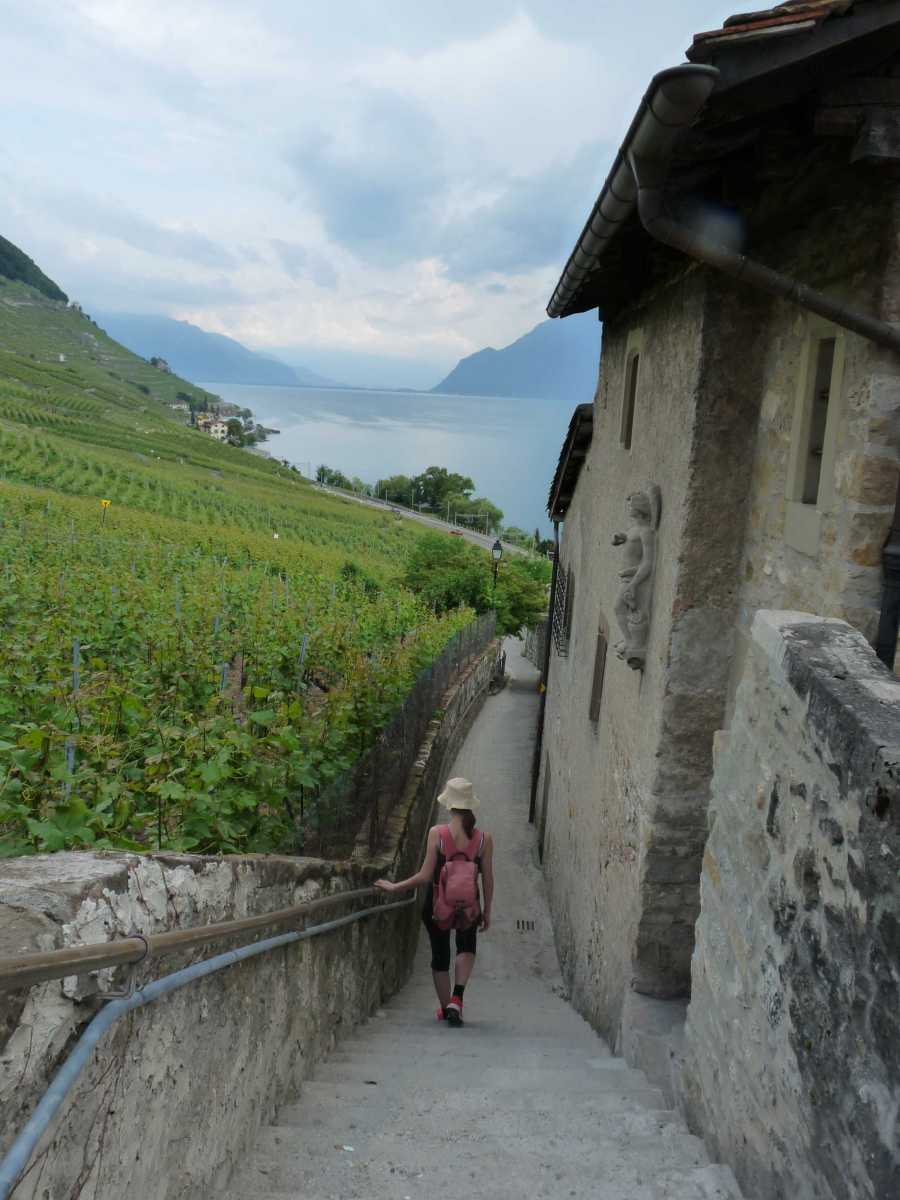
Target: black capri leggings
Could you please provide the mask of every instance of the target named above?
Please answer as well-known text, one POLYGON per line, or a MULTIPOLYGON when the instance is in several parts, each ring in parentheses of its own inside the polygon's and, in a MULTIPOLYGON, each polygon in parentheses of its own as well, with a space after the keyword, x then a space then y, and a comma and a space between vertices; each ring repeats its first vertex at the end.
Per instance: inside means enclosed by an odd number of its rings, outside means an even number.
MULTIPOLYGON (((442 930, 434 925, 431 900, 428 896, 422 915, 423 923, 428 933, 431 945, 431 969, 437 972, 450 972, 450 930, 442 930)), ((475 925, 465 930, 456 930, 456 954, 465 953, 476 954, 477 929, 475 925)))

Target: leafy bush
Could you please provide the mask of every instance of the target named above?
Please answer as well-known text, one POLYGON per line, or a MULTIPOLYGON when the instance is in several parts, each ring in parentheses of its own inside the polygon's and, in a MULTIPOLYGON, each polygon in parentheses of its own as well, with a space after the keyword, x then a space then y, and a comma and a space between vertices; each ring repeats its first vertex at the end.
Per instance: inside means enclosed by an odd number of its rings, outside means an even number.
POLYGON ((492 560, 486 552, 462 540, 455 540, 438 533, 429 533, 422 537, 409 556, 403 578, 404 583, 437 613, 445 613, 463 604, 479 613, 495 608, 497 613, 497 626, 499 634, 518 634, 524 626, 534 625, 546 611, 547 590, 543 581, 535 577, 534 561, 521 557, 511 557, 502 562, 497 572, 497 582, 494 588, 492 560))

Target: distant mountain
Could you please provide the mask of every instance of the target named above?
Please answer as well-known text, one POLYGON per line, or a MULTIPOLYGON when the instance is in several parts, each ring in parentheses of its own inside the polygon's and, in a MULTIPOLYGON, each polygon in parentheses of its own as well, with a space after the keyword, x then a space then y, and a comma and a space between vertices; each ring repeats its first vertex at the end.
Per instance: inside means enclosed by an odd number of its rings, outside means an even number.
POLYGON ((487 348, 462 359, 453 370, 431 392, 542 398, 563 401, 570 405, 591 401, 596 388, 600 345, 600 327, 595 315, 587 313, 560 320, 547 320, 502 350, 487 348))
POLYGON ((67 295, 51 280, 39 268, 27 255, 7 239, 0 237, 0 275, 11 280, 24 283, 36 289, 49 299, 65 303, 69 300, 67 295))
POLYGON ((333 386, 333 382, 302 367, 293 367, 265 355, 250 350, 235 340, 222 335, 205 331, 189 323, 161 316, 117 313, 94 313, 96 321, 111 337, 144 358, 159 357, 165 360, 176 374, 193 381, 199 380, 226 383, 284 386, 333 386))

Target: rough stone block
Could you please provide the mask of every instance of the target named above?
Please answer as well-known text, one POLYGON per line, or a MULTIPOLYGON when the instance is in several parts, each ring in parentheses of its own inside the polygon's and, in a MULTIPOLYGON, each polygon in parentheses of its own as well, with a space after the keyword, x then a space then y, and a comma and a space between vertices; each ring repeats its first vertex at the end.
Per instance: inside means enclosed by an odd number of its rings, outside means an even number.
POLYGON ((899 466, 895 457, 881 455, 856 453, 847 455, 838 461, 836 468, 836 491, 848 500, 875 506, 887 506, 892 504, 896 495, 899 466))

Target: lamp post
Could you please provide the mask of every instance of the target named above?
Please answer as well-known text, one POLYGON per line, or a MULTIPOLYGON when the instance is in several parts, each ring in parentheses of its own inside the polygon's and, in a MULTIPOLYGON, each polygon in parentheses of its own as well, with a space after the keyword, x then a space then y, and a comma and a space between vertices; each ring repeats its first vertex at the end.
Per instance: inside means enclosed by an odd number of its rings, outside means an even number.
POLYGON ((491 555, 493 562, 493 581, 492 596, 496 591, 496 585, 499 566, 503 551, 502 545, 498 537, 491 549, 491 555))

